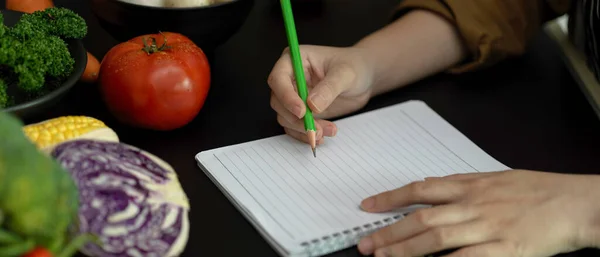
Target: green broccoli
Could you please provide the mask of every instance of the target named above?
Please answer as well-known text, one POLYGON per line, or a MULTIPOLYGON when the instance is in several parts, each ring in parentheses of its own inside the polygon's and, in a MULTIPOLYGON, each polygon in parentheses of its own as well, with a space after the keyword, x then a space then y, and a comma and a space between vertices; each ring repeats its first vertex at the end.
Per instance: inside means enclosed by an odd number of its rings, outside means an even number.
POLYGON ((51 26, 52 30, 51 34, 67 39, 81 39, 86 36, 87 32, 87 25, 84 19, 71 10, 64 8, 50 8, 43 11, 39 11, 41 12, 51 26))
POLYGON ((79 193, 73 179, 58 162, 41 152, 37 148, 22 132, 23 123, 15 117, 0 111, 0 256, 13 257, 21 256, 37 247, 47 248, 56 256, 72 256, 77 249, 94 238, 86 234, 73 238, 71 229, 76 229, 78 219, 79 193))
POLYGON ((38 18, 32 14, 24 14, 19 21, 13 27, 8 29, 9 35, 21 41, 29 40, 33 38, 43 38, 44 36, 49 34, 49 27, 45 20, 38 18))
POLYGON ((56 36, 51 35, 45 37, 43 41, 39 40, 30 40, 25 42, 24 45, 25 49, 29 49, 33 56, 40 57, 35 61, 42 61, 42 65, 47 73, 47 75, 57 78, 62 78, 71 73, 73 69, 75 61, 71 58, 67 44, 60 38, 56 36))
POLYGON ((35 48, 28 48, 28 41, 21 42, 16 38, 8 36, 0 37, 0 65, 12 68, 12 72, 17 76, 20 88, 27 92, 34 92, 42 88, 45 83, 46 67, 43 62, 42 56, 39 56, 37 53, 42 51, 35 48))
MULTIPOLYGON (((70 54, 68 47, 64 39, 82 39, 87 33, 87 26, 84 19, 71 10, 57 6, 29 14, 23 14, 18 22, 12 27, 7 27, 0 22, 0 84, 0 108, 8 107, 10 100, 6 92, 7 87, 14 82, 23 92, 35 97, 44 92, 48 86, 48 80, 64 80, 73 70, 75 61, 70 54), (8 79, 13 77, 15 82, 8 79)), ((0 12, 0 21, 4 21, 0 12)))
POLYGON ((7 29, 7 28, 4 24, 4 17, 1 12, 0 15, 0 37, 1 37, 6 33, 7 29))
POLYGON ((54 7, 34 12, 30 14, 23 15, 19 22, 12 28, 13 35, 22 40, 26 40, 40 36, 52 35, 67 39, 82 39, 87 33, 87 25, 84 19, 73 11, 69 9, 58 7, 54 7))

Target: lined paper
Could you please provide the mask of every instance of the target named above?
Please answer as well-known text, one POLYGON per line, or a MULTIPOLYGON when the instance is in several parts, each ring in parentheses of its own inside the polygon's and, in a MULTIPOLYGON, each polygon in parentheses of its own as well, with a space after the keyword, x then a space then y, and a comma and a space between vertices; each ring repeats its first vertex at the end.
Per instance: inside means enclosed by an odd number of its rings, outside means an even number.
POLYGON ((318 147, 316 159, 308 145, 283 135, 203 152, 196 157, 206 172, 263 234, 275 246, 291 251, 303 242, 332 235, 396 216, 401 212, 374 214, 360 210, 359 205, 364 198, 381 192, 398 188, 411 182, 433 176, 444 176, 457 173, 503 170, 508 168, 488 155, 422 102, 412 101, 336 121, 339 131, 336 137, 327 139, 325 144, 318 147))
POLYGON ((340 133, 318 148, 318 156, 314 158, 308 146, 294 142, 288 138, 261 141, 233 151, 226 151, 216 155, 219 160, 244 188, 292 239, 307 240, 321 234, 334 233, 380 219, 382 215, 374 215, 359 210, 361 200, 371 195, 397 188, 410 182, 432 176, 444 176, 458 172, 473 172, 477 170, 445 146, 404 110, 389 110, 338 124, 340 133))

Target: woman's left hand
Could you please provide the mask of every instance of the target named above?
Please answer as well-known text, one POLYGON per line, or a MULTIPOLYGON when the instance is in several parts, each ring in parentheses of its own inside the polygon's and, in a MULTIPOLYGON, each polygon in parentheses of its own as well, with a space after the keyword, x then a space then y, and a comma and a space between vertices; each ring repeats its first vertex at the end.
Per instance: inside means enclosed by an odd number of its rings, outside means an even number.
POLYGON ((405 218, 362 239, 357 246, 362 254, 369 255, 374 253, 376 257, 417 257, 445 250, 457 249, 446 257, 544 257, 598 245, 600 240, 600 176, 590 175, 570 175, 521 170, 453 175, 440 178, 429 178, 424 181, 415 182, 395 190, 382 193, 366 199, 361 203, 361 207, 367 212, 383 212, 415 204, 426 204, 434 207, 420 209, 405 218))

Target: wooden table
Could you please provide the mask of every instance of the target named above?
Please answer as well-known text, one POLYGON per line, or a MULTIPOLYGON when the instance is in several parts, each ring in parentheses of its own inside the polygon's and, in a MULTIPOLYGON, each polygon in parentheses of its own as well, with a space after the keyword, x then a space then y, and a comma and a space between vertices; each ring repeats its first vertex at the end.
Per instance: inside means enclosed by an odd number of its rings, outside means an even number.
MULTIPOLYGON (((278 256, 267 243, 197 167, 194 156, 199 151, 261 138, 283 133, 269 104, 269 89, 265 80, 287 42, 277 1, 257 1, 245 24, 237 34, 214 52, 212 88, 205 107, 194 121, 184 128, 171 132, 153 132, 127 128, 116 122, 106 111, 93 85, 79 84, 73 89, 65 100, 38 120, 63 115, 83 114, 99 118, 115 129, 123 142, 140 147, 159 156, 175 168, 191 201, 191 231, 188 245, 183 256, 278 256), (256 120, 251 120, 250 112, 263 114, 256 120)), ((503 63, 489 70, 456 77, 440 75, 372 100, 364 110, 370 110, 412 99, 422 99, 442 116, 490 154, 510 167, 574 173, 600 173, 600 122, 560 59, 556 46, 546 35, 540 33, 524 56, 503 63)), ((348 46, 386 23, 396 0, 360 1, 324 0, 305 8, 295 5, 299 36, 302 43, 341 46, 348 46)), ((89 34, 83 42, 89 51, 100 58, 117 42, 100 28, 86 0, 55 0, 56 5, 68 7, 82 15, 89 22, 89 34)), ((332 256, 360 256, 354 248, 332 256)), ((583 251, 569 256, 598 256, 598 251, 583 251)))

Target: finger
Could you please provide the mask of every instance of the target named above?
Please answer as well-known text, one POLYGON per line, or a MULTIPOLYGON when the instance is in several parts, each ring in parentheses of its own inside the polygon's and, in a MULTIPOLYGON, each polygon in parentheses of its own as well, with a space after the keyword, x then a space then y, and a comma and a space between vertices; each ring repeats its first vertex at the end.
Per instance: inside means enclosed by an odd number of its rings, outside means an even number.
POLYGON ((291 123, 302 119, 302 117, 298 118, 295 114, 291 113, 281 102, 280 100, 272 91, 271 94, 270 104, 272 109, 280 116, 285 119, 291 123))
POLYGON ((433 205, 449 203, 462 197, 465 193, 467 189, 462 181, 440 180, 429 180, 427 181, 420 181, 411 183, 405 186, 369 197, 361 202, 361 208, 366 211, 371 212, 383 212, 416 204, 429 204, 433 205))
POLYGON ((330 105, 329 107, 322 112, 313 115, 318 118, 325 119, 329 119, 334 117, 338 117, 353 112, 358 111, 363 108, 365 104, 369 101, 371 95, 367 93, 364 94, 354 95, 349 98, 342 97, 341 99, 339 96, 334 100, 335 104, 330 105))
POLYGON ((488 242, 496 239, 494 235, 494 231, 487 221, 481 220, 474 220, 476 221, 462 223, 454 225, 441 226, 430 229, 423 233, 403 241, 398 242, 392 245, 377 249, 375 252, 375 257, 384 256, 389 256, 408 257, 421 256, 438 252, 444 250, 463 247, 488 242))
POLYGON ((441 178, 441 179, 452 180, 466 180, 479 178, 486 177, 494 175, 497 175, 497 172, 476 172, 474 173, 462 173, 454 174, 442 177, 441 178))
POLYGON ((290 59, 288 54, 283 54, 279 60, 277 61, 272 70, 267 81, 269 86, 276 97, 280 100, 282 104, 287 110, 298 118, 303 118, 305 111, 305 106, 298 94, 293 83, 294 74, 290 59))
POLYGON ((497 257, 514 256, 509 252, 507 252, 508 247, 506 247, 503 243, 499 241, 494 241, 496 242, 491 242, 465 247, 443 256, 441 257, 497 257))
MULTIPOLYGON (((284 127, 285 132, 290 136, 295 139, 308 144, 310 143, 306 134, 284 127)), ((324 143, 324 139, 321 134, 321 136, 317 135, 317 145, 320 145, 324 143)))
MULTIPOLYGON (((335 136, 337 132, 337 126, 332 122, 325 120, 316 119, 315 122, 315 127, 317 131, 317 140, 322 136, 331 137, 335 136)), ((289 121, 282 117, 283 116, 278 115, 277 120, 280 125, 294 130, 301 133, 305 133, 306 129, 305 130, 304 120, 298 119, 292 122, 289 121)))
MULTIPOLYGON (((298 119, 292 122, 290 122, 284 118, 280 115, 278 115, 277 118, 278 123, 282 126, 296 131, 301 133, 305 133, 306 130, 304 124, 304 120, 300 119, 298 119)), ((323 136, 323 128, 322 123, 326 122, 324 121, 319 122, 319 120, 315 120, 315 127, 317 134, 317 139, 318 139, 323 136)))
MULTIPOLYGON (((322 136, 330 137, 334 137, 337 133, 338 129, 334 122, 319 119, 315 119, 315 128, 317 132, 317 140, 322 136)), ((280 125, 294 130, 303 133, 306 131, 303 119, 298 119, 292 122, 284 118, 280 115, 278 115, 277 120, 280 125)))
POLYGON ((366 255, 372 254, 375 249, 382 248, 407 239, 435 227, 450 225, 470 221, 479 217, 479 214, 476 208, 472 208, 457 204, 445 205, 436 207, 420 209, 391 225, 383 228, 364 238, 359 242, 358 247, 360 252, 366 255))
POLYGON ((356 75, 353 69, 348 66, 339 66, 330 70, 320 82, 314 86, 309 95, 307 103, 311 109, 316 115, 326 110, 333 101, 348 87, 355 82, 356 75))
POLYGON ((323 129, 323 136, 330 137, 334 137, 337 133, 337 127, 335 123, 325 120, 319 120, 321 119, 315 121, 320 124, 320 125, 323 129))

